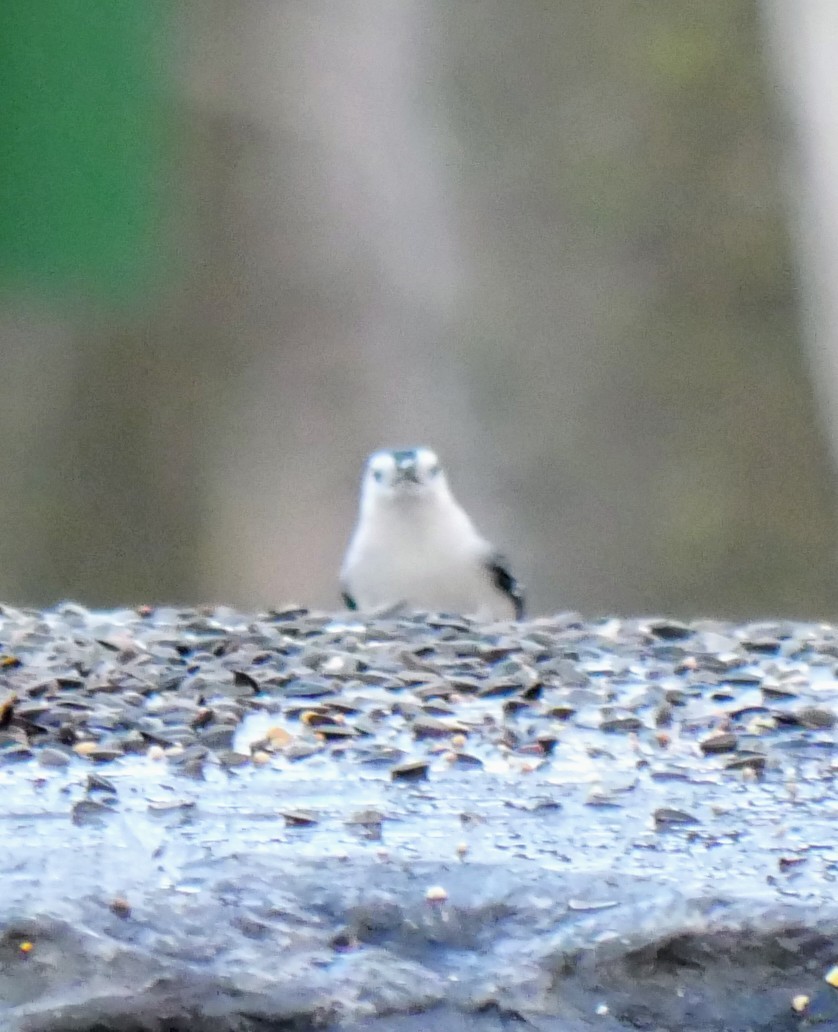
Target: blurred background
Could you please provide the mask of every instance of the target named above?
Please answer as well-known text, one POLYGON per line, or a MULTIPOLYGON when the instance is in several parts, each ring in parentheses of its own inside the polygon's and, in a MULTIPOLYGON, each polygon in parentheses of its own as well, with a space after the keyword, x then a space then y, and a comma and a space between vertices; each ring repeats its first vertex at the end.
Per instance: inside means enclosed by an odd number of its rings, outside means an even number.
POLYGON ((426 443, 441 453, 456 493, 529 587, 531 610, 838 618, 838 522, 834 470, 838 449, 838 4, 833 0, 460 0, 3 0, 0 17, 0 597, 14 604, 47 604, 68 596, 90 605, 167 601, 337 607, 337 570, 354 520, 360 464, 375 447, 426 443))

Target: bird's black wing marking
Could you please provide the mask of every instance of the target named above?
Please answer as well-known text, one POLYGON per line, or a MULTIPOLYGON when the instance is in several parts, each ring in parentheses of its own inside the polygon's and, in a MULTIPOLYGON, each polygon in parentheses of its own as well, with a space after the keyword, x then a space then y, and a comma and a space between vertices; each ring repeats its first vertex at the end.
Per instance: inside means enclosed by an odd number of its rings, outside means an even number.
POLYGON ((358 608, 355 600, 347 591, 343 590, 341 594, 342 599, 347 608, 347 609, 355 611, 358 608))
POLYGON ((508 567, 506 560, 502 555, 495 553, 488 560, 487 567, 492 577, 494 585, 508 597, 514 606, 515 618, 519 620, 523 619, 525 608, 525 598, 522 586, 518 584, 508 567))

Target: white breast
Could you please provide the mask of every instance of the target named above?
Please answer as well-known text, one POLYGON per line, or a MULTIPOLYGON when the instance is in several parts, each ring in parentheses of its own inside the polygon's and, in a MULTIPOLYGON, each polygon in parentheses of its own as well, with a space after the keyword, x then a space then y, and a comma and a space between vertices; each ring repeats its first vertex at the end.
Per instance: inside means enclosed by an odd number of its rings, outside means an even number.
POLYGON ((402 605, 406 608, 467 614, 482 619, 505 619, 513 617, 513 607, 510 601, 494 584, 486 563, 492 549, 477 532, 465 512, 451 499, 443 506, 421 502, 382 507, 362 518, 347 552, 342 574, 343 583, 360 608, 366 610, 402 605))

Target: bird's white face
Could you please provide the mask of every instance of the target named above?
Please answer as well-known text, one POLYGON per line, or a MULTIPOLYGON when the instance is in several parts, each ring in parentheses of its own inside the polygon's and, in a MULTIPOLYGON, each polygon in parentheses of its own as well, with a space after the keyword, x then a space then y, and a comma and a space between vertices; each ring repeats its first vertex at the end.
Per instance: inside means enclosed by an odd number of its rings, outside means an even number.
POLYGON ((413 449, 393 450, 383 450, 373 453, 368 460, 364 477, 363 494, 367 502, 395 501, 405 499, 421 499, 447 492, 445 476, 436 454, 428 448, 421 447, 413 449))

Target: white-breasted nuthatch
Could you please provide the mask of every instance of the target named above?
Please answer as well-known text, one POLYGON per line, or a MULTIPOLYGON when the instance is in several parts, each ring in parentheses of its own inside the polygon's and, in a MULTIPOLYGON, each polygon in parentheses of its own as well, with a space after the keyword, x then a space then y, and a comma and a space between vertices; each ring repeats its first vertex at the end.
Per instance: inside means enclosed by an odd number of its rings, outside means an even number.
POLYGON ((426 447, 376 451, 367 461, 362 482, 359 518, 341 569, 341 590, 348 608, 370 611, 424 610, 469 615, 483 620, 523 618, 524 596, 503 559, 479 533, 452 494, 436 454, 426 447))

